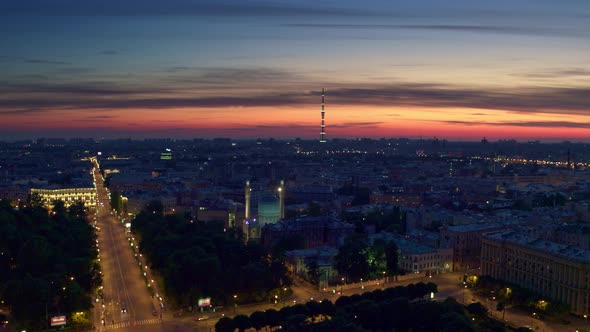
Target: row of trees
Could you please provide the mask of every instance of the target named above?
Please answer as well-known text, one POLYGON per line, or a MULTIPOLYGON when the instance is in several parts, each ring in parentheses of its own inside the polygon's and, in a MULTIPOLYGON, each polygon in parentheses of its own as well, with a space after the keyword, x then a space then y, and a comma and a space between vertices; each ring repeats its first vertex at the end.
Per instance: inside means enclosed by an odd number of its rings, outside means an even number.
POLYGON ((517 306, 536 312, 540 317, 547 316, 566 314, 570 312, 570 307, 560 302, 546 299, 537 294, 517 285, 504 282, 493 278, 489 276, 482 276, 477 279, 476 286, 479 292, 488 297, 494 297, 498 302, 496 310, 504 312, 508 306, 517 306))
POLYGON ((56 201, 52 210, 48 211, 43 207, 39 198, 34 195, 29 201, 16 208, 10 205, 8 201, 0 201, 0 296, 9 307, 17 326, 34 330, 38 330, 47 326, 49 316, 88 310, 91 306, 91 294, 101 283, 100 269, 97 260, 96 237, 92 227, 86 219, 83 202, 77 202, 66 209, 62 201, 56 201))
POLYGON ((283 308, 279 310, 270 309, 263 312, 259 311, 253 313, 249 316, 243 315, 238 315, 233 318, 225 317, 219 320, 215 326, 217 332, 232 332, 236 330, 243 331, 251 327, 257 330, 269 327, 281 326, 284 331, 422 331, 474 331, 472 323, 468 318, 464 307, 451 299, 444 302, 435 302, 425 301, 421 299, 431 292, 436 292, 436 284, 428 283, 410 284, 406 287, 401 286, 350 296, 342 296, 334 303, 328 300, 317 302, 313 301, 283 308))
POLYGON ((502 322, 489 317, 485 306, 479 303, 473 303, 465 307, 451 297, 442 302, 423 300, 431 292, 437 293, 437 286, 432 283, 418 283, 365 293, 340 297, 333 303, 327 299, 320 302, 312 301, 275 310, 257 311, 249 315, 238 315, 233 318, 223 317, 215 325, 216 332, 234 332, 237 328, 240 332, 253 328, 258 331, 265 328, 271 329, 280 326, 282 331, 312 332, 337 331, 353 332, 376 331, 394 331, 398 332, 413 331, 421 332, 432 331, 451 331, 455 332, 486 331, 502 332, 507 331, 528 332, 532 331, 525 327, 515 329, 502 322))
POLYGON ((245 244, 238 229, 225 229, 223 222, 194 222, 183 215, 164 215, 161 202, 150 202, 132 223, 132 230, 138 234, 140 239, 139 248, 147 257, 152 267, 161 273, 164 278, 166 293, 178 306, 189 306, 195 304, 200 297, 212 297, 215 304, 234 302, 234 294, 239 302, 262 301, 271 297, 278 288, 291 283, 282 262, 272 258, 264 248, 258 244, 252 243, 245 244))

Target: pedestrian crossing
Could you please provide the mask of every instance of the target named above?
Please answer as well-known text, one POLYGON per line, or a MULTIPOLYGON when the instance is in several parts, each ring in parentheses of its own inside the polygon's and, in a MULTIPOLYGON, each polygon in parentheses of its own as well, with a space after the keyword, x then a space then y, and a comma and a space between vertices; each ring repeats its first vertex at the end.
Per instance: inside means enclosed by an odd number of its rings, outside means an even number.
POLYGON ((102 330, 113 330, 126 327, 149 325, 157 324, 161 323, 161 320, 157 318, 153 318, 151 319, 147 319, 136 321, 129 321, 119 322, 114 324, 110 324, 103 327, 102 330))

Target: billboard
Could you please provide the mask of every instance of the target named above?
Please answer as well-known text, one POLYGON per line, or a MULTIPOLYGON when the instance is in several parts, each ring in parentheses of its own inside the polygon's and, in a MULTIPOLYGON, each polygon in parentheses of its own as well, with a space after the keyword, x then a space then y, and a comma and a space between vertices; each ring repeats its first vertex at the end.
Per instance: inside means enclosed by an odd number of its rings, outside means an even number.
POLYGON ((198 300, 198 306, 201 307, 207 307, 211 305, 211 298, 202 298, 198 300))
POLYGON ((66 325, 67 321, 66 320, 66 316, 55 316, 50 318, 50 325, 53 326, 57 326, 66 325))

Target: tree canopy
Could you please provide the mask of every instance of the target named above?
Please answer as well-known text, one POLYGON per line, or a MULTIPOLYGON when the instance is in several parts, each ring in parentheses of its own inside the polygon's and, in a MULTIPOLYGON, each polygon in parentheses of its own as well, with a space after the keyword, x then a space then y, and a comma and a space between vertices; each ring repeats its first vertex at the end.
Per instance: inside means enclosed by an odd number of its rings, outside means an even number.
POLYGON ((298 304, 282 308, 278 311, 271 309, 264 312, 254 312, 250 316, 238 315, 232 319, 227 317, 222 318, 216 326, 216 332, 230 331, 226 328, 243 330, 250 327, 260 330, 266 328, 273 330, 276 326, 281 326, 281 331, 308 331, 312 332, 345 331, 357 332, 368 331, 458 331, 462 332, 481 331, 507 331, 502 324, 492 320, 479 308, 480 304, 470 306, 477 312, 473 314, 463 306, 451 298, 442 302, 422 300, 430 290, 437 288, 435 284, 418 283, 405 286, 399 286, 350 296, 342 296, 334 303, 328 300, 320 302, 311 301, 304 304, 298 304))
POLYGON ((266 300, 272 290, 289 283, 284 266, 271 257, 263 247, 256 243, 245 243, 232 232, 225 229, 223 222, 193 222, 184 215, 164 215, 160 202, 152 202, 132 221, 132 230, 139 235, 141 252, 146 255, 152 267, 163 275, 166 293, 178 305, 194 305, 200 297, 212 297, 215 303, 228 302, 236 293, 239 302, 259 301, 266 300))
POLYGON ((35 331, 47 326, 46 315, 69 313, 86 310, 91 307, 91 293, 100 285, 101 281, 97 260, 96 237, 85 216, 83 202, 77 202, 66 209, 62 201, 56 201, 51 212, 43 208, 36 198, 32 197, 31 204, 23 204, 18 208, 14 208, 5 201, 0 201, 0 296, 11 308, 12 315, 18 325, 35 331))

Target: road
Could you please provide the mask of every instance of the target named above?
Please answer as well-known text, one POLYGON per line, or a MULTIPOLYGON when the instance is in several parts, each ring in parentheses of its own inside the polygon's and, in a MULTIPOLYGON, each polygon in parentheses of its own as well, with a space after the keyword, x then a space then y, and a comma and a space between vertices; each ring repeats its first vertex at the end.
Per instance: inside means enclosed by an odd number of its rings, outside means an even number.
POLYGON ((161 324, 158 301, 152 297, 142 275, 133 251, 125 232, 125 227, 110 209, 110 201, 108 191, 104 186, 103 180, 99 172, 98 164, 94 160, 95 170, 94 175, 97 191, 97 205, 96 220, 99 254, 103 280, 103 298, 95 302, 94 325, 99 330, 107 330, 123 328, 130 331, 135 327, 161 324))

